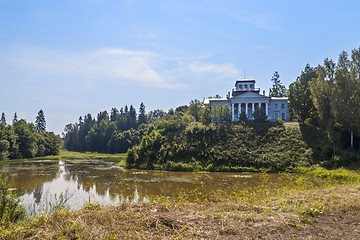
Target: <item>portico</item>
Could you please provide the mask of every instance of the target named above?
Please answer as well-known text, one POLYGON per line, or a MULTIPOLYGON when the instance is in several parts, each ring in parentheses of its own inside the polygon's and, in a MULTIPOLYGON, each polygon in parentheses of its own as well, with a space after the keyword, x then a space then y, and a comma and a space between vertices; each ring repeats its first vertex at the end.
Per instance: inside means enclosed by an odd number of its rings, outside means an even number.
POLYGON ((261 109, 265 111, 265 115, 268 116, 268 108, 269 104, 268 101, 260 102, 249 102, 235 101, 231 103, 232 115, 232 121, 239 121, 239 118, 241 113, 245 113, 245 114, 249 119, 253 119, 253 113, 257 110, 261 109))

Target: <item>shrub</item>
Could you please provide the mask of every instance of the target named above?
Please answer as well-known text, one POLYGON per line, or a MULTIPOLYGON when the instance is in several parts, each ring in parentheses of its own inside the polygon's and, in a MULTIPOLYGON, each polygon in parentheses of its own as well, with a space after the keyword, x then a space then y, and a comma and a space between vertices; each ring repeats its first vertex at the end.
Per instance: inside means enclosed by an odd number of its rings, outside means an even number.
POLYGON ((15 223, 23 219, 24 219, 25 215, 26 215, 24 207, 20 204, 20 200, 9 190, 8 186, 5 181, 1 181, 0 192, 0 226, 4 227, 8 227, 10 224, 15 223))

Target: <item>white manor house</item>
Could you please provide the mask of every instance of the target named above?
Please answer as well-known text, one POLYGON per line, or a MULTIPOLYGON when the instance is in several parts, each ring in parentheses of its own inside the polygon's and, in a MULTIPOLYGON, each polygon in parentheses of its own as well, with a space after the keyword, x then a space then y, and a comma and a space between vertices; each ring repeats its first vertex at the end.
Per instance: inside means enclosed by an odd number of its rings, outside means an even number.
POLYGON ((260 88, 255 88, 256 81, 253 79, 241 79, 236 81, 235 86, 232 91, 227 94, 226 98, 208 98, 204 99, 204 105, 211 109, 214 105, 222 104, 223 106, 227 105, 230 107, 232 115, 232 121, 239 121, 239 116, 244 111, 249 120, 253 120, 254 118, 253 114, 255 110, 260 109, 264 110, 268 120, 270 121, 274 121, 279 118, 285 121, 288 121, 288 101, 287 97, 274 97, 266 96, 264 90, 262 95, 260 92, 260 88))

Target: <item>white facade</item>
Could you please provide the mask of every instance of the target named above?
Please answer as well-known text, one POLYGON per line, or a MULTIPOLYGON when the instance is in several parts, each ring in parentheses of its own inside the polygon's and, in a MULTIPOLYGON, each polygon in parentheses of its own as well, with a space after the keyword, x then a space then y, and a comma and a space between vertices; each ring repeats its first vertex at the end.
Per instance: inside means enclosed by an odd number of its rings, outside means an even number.
POLYGON ((255 110, 260 109, 264 110, 268 120, 270 121, 274 121, 278 118, 288 122, 288 100, 285 96, 281 98, 265 96, 265 90, 262 95, 259 88, 255 88, 255 80, 251 79, 242 79, 236 81, 234 90, 233 88, 230 95, 230 91, 226 98, 208 98, 204 99, 204 103, 207 107, 212 108, 214 104, 219 105, 217 104, 228 105, 231 109, 232 117, 232 121, 239 121, 239 117, 242 112, 245 113, 249 120, 253 120, 254 118, 253 114, 255 110))

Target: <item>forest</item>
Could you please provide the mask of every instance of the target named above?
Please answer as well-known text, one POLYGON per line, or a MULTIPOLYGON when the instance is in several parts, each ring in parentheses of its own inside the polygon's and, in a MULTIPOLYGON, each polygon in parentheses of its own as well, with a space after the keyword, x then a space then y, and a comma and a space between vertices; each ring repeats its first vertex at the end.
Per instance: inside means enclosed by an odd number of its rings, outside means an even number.
MULTIPOLYGON (((133 106, 118 109, 112 107, 110 114, 106 111, 100 112, 95 118, 89 114, 79 118, 79 122, 66 125, 64 132, 64 145, 66 149, 76 151, 91 151, 113 153, 127 153, 129 166, 152 168, 157 164, 164 165, 166 160, 184 162, 185 157, 194 161, 200 161, 202 167, 214 166, 220 162, 230 161, 229 166, 267 167, 268 163, 260 164, 250 163, 242 164, 239 155, 225 155, 208 147, 218 145, 221 133, 225 139, 231 139, 230 132, 223 129, 238 127, 240 131, 250 132, 262 128, 247 121, 246 117, 241 119, 241 123, 227 123, 230 119, 230 110, 224 106, 211 112, 198 100, 192 100, 189 104, 165 112, 159 109, 146 113, 145 106, 142 102, 137 113, 133 106), (205 158, 212 163, 201 163, 205 158), (243 123, 243 127, 238 126, 243 123)), ((286 89, 281 83, 279 73, 275 72, 272 80, 274 84, 269 94, 273 96, 288 96, 290 105, 289 113, 292 121, 299 122, 302 129, 306 126, 312 127, 315 131, 319 131, 323 137, 318 138, 319 142, 326 140, 326 144, 317 144, 317 148, 309 156, 308 162, 335 162, 340 165, 354 161, 358 161, 357 152, 359 148, 360 117, 360 49, 353 49, 350 55, 345 51, 340 54, 337 61, 326 58, 323 64, 312 68, 308 63, 294 82, 286 89)), ((275 131, 274 127, 280 129, 283 124, 277 124, 263 123, 267 130, 275 131)), ((241 138, 261 138, 261 136, 249 134, 236 137, 241 138)), ((265 117, 260 114, 256 121, 263 121, 265 117)), ((244 155, 246 149, 242 149, 244 155)))
POLYGON ((4 113, 2 113, 0 124, 0 160, 9 159, 31 158, 52 155, 58 155, 63 142, 60 137, 52 132, 46 131, 46 122, 44 113, 41 109, 36 118, 35 123, 27 123, 25 119, 18 120, 16 112, 11 125, 6 122, 6 117, 4 113))

